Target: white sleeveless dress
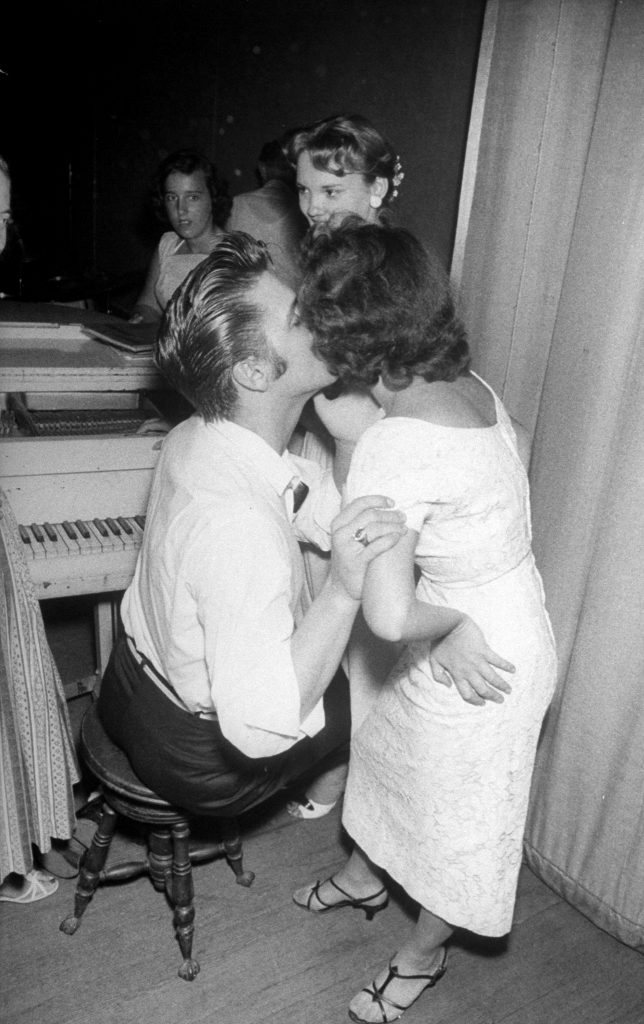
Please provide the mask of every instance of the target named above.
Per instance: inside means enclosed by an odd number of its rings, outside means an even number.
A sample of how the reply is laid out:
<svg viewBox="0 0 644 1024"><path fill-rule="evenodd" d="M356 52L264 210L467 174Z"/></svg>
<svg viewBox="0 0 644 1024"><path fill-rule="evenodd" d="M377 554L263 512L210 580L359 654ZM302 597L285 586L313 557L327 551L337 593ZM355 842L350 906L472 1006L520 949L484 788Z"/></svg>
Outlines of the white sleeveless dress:
<svg viewBox="0 0 644 1024"><path fill-rule="evenodd" d="M502 704L468 705L455 690L436 683L429 668L427 643L409 644L352 740L350 771L342 820L348 832L376 864L382 867L423 907L452 924L487 936L503 936L511 927L533 763L542 720L554 690L556 674L555 650L540 577L532 556L528 484L509 417L495 395L497 422L490 428L458 429L407 418L388 418L368 429L357 444L348 480L348 499L377 492L391 496L407 515L408 526L420 531L415 560L421 576L416 591L420 601L462 609L478 623L492 649L516 665L516 673L507 676L513 691Z"/></svg>
<svg viewBox="0 0 644 1024"><path fill-rule="evenodd" d="M161 308L164 309L177 288L181 285L190 272L206 258L207 254L180 251L184 240L172 230L163 234L158 244L159 272L155 286L155 295Z"/></svg>

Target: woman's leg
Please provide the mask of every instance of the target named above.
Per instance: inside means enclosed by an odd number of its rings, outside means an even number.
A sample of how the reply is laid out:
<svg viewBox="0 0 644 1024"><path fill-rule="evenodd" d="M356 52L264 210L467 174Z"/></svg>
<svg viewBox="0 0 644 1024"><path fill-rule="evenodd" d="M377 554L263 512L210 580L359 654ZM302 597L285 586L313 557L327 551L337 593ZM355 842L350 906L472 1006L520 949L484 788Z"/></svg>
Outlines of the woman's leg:
<svg viewBox="0 0 644 1024"><path fill-rule="evenodd" d="M366 900L371 907L370 897L374 896L373 905L379 907L387 903L382 874L361 849L356 846L345 864L329 879L317 885L309 885L294 892L293 898L296 903L314 912L320 912L349 898L356 900Z"/></svg>
<svg viewBox="0 0 644 1024"><path fill-rule="evenodd" d="M392 958L389 966L381 971L367 990L362 990L354 997L349 1008L352 1019L382 1024L384 1012L386 1020L393 1020L400 1015L400 1009L404 1009L411 1005L431 982L431 976L441 972L445 956L444 945L455 930L449 924L429 911L421 908L417 922L408 939ZM401 976L421 975L416 979ZM397 1004L398 1009L391 1007L390 1003ZM395 966L396 976L391 974Z"/></svg>

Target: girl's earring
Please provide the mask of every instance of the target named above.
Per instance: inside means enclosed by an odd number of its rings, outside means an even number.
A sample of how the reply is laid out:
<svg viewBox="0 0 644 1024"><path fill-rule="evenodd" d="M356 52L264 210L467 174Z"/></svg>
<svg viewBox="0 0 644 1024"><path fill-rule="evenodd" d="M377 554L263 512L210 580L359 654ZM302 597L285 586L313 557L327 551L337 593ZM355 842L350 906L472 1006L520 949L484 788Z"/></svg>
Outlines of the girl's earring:
<svg viewBox="0 0 644 1024"><path fill-rule="evenodd" d="M380 208L382 204L382 198L377 195L371 195L370 200L370 204L371 208L376 209Z"/></svg>

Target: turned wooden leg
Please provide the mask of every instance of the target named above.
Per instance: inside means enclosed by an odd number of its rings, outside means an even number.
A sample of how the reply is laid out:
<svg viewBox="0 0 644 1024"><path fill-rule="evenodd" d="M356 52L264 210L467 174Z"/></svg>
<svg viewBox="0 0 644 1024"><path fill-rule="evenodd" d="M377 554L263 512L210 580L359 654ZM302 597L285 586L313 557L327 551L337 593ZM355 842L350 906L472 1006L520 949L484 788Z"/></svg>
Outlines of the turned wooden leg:
<svg viewBox="0 0 644 1024"><path fill-rule="evenodd" d="M194 931L194 891L189 846L190 829L187 822L183 821L172 826L173 858L169 897L173 906L175 932L184 960L177 974L184 980L194 980L200 969L199 963L191 957Z"/></svg>
<svg viewBox="0 0 644 1024"><path fill-rule="evenodd" d="M148 844L149 853L148 857L149 865L149 871L152 883L155 889L163 892L167 891L167 879L171 876L173 860L171 831L167 828L154 828L149 835Z"/></svg>
<svg viewBox="0 0 644 1024"><path fill-rule="evenodd" d="M101 873L105 865L110 846L116 827L118 815L105 803L102 817L88 850L81 859L79 879L76 887L74 913L63 920L60 925L60 930L69 935L73 935L79 926L81 918L99 883Z"/></svg>
<svg viewBox="0 0 644 1024"><path fill-rule="evenodd" d="M222 840L226 858L236 877L236 883L248 888L254 880L255 874L251 871L243 871L243 850L237 821L233 819L222 819L221 826Z"/></svg>

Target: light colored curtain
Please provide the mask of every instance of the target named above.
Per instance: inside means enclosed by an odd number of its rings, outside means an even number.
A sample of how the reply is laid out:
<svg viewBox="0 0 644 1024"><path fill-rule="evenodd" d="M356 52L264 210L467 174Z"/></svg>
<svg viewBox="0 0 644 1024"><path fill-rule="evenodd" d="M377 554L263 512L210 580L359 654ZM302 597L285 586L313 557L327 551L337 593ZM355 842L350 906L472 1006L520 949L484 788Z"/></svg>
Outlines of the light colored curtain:
<svg viewBox="0 0 644 1024"><path fill-rule="evenodd" d="M488 4L476 86L452 273L473 342L476 369L498 390L509 409L534 435L531 468L534 545L558 646L560 673L558 690L544 728L534 778L525 848L529 864L547 883L599 925L629 945L644 951L644 256L644 3L638 0L492 0Z"/></svg>

